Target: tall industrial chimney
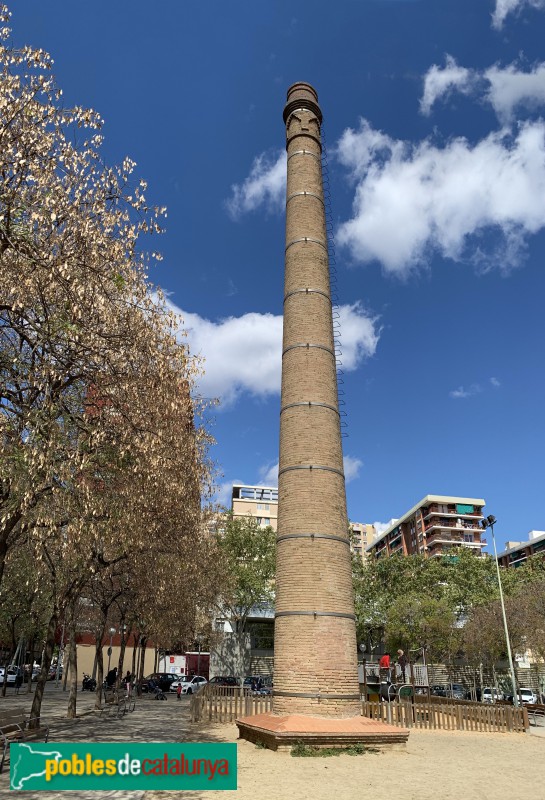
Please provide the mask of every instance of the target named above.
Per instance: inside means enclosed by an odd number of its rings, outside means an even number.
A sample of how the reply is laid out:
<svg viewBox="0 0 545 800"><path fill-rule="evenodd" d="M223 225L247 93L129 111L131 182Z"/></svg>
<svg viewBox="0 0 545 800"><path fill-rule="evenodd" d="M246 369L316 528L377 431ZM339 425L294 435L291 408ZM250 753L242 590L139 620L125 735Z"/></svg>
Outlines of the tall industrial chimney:
<svg viewBox="0 0 545 800"><path fill-rule="evenodd" d="M275 622L274 712L350 716L360 712L354 604L337 386L336 364L321 161L321 113L316 92L308 83L296 83L289 90L283 116L286 127L287 173L285 274L280 431L279 489L277 552L277 592Z"/></svg>
<svg viewBox="0 0 545 800"><path fill-rule="evenodd" d="M287 174L284 313L281 398L273 707L271 712L237 719L240 736L276 749L301 741L322 746L363 742L392 745L406 743L408 731L362 717L358 673L356 635L349 536L339 414L328 253L321 162L321 112L316 91L309 84L300 82L289 87L283 116L286 127Z"/></svg>

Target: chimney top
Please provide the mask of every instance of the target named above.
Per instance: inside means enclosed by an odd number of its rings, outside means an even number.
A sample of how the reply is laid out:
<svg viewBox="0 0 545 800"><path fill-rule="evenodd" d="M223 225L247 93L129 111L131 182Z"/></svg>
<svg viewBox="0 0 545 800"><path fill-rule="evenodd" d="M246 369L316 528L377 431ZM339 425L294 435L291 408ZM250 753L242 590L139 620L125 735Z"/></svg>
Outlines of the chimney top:
<svg viewBox="0 0 545 800"><path fill-rule="evenodd" d="M287 92L287 101L284 108L283 117L285 123L289 116L296 110L302 108L306 109L315 114L321 124L322 120L322 113L318 101L318 96L316 91L309 83L303 82L297 82L290 86Z"/></svg>

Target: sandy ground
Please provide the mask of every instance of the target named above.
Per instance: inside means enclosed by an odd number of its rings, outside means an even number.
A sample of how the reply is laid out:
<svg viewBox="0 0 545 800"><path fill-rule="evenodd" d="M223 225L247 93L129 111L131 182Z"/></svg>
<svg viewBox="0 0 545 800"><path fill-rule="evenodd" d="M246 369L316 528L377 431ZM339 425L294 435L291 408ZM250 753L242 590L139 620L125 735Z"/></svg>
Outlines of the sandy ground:
<svg viewBox="0 0 545 800"><path fill-rule="evenodd" d="M545 798L545 729L529 734L495 734L412 730L406 751L372 753L356 756L344 755L326 758L296 758L287 753L260 749L245 741L238 741L238 788L236 792L227 791L183 792L184 800L205 800L215 795L243 800L359 800L366 798L380 800L446 800L519 800ZM209 741L236 741L237 732L236 726L215 726L201 729L194 740ZM145 800L172 800L172 793L146 792Z"/></svg>
<svg viewBox="0 0 545 800"><path fill-rule="evenodd" d="M531 727L527 734L498 734L411 730L406 751L369 753L359 756L344 755L326 758L295 758L286 752L276 753L258 748L245 741L238 741L238 791L226 791L140 792L110 791L88 792L9 792L9 771L0 774L0 800L9 800L19 797L23 800L175 800L206 800L214 795L237 800L433 800L545 800L545 720L541 719L539 728ZM158 703L147 697L140 701L136 712L120 719L100 718L88 714L94 702L94 696L81 693L77 699L82 717L75 721L65 720L67 696L48 686L42 712L52 725L50 741L133 741L138 742L155 741L172 742L237 741L238 730L234 725L195 725L189 722L189 702ZM1 699L0 707L30 707L31 697L10 697Z"/></svg>

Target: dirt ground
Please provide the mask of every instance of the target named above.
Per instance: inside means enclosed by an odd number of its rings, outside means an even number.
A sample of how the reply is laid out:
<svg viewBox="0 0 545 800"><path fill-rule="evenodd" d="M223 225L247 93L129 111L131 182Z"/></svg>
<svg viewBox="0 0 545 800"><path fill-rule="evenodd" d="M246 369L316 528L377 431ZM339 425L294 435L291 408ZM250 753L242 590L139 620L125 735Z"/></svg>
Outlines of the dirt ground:
<svg viewBox="0 0 545 800"><path fill-rule="evenodd" d="M183 792L187 800L205 800L213 795L232 796L239 800L357 800L364 798L395 800L518 800L545 796L545 730L524 734L497 734L412 730L405 751L370 753L357 756L344 755L326 758L295 758L288 753L263 750L245 741L238 741L238 790L234 792ZM194 740L207 741L237 741L236 726L213 726L201 730ZM146 791L145 800L171 800L172 794Z"/></svg>
<svg viewBox="0 0 545 800"><path fill-rule="evenodd" d="M357 756L342 755L325 758L296 758L285 752L276 753L258 748L245 741L238 741L238 791L129 792L117 791L83 792L19 792L23 800L143 800L207 800L213 795L241 800L540 800L545 797L545 720L538 720L540 728L531 727L527 734L498 734L412 730L405 751L367 753ZM94 703L94 696L81 692L78 699L81 717L74 721L66 720L66 694L48 685L42 711L51 728L50 741L129 742L174 742L237 741L238 731L235 725L196 725L189 722L189 703L172 699L165 703L158 703L146 697L139 701L136 712L120 718L104 719L89 713ZM0 709L23 706L28 712L32 698L11 696L0 701ZM0 778L0 800L10 800L18 794L9 791L9 772L5 769Z"/></svg>

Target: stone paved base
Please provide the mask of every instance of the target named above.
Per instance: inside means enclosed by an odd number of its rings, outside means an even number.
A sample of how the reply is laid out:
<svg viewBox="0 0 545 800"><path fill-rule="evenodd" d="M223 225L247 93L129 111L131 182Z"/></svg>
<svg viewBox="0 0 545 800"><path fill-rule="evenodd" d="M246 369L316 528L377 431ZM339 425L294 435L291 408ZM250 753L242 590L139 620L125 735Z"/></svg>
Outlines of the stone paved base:
<svg viewBox="0 0 545 800"><path fill-rule="evenodd" d="M300 741L308 745L322 747L346 747L356 743L380 748L396 749L405 747L409 734L407 729L395 727L382 722L361 716L341 719L297 715L277 716L270 713L266 713L237 719L236 724L239 731L239 737L254 743L260 743L273 750L288 749Z"/></svg>

